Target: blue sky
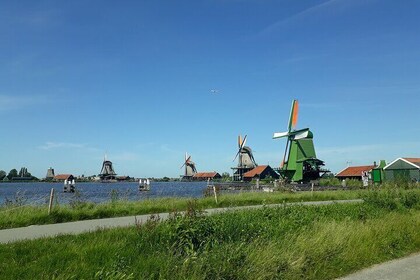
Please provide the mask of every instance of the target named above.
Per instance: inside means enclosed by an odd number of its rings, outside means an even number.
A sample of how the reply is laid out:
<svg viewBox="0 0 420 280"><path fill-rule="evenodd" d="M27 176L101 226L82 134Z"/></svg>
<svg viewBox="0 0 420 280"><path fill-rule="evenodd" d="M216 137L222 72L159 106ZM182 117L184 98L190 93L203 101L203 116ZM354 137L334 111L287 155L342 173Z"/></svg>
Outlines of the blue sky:
<svg viewBox="0 0 420 280"><path fill-rule="evenodd" d="M259 164L279 165L285 146L285 140L272 140L272 133L286 130L291 100L297 98L300 103L298 128L311 127L318 157L326 162L328 168L335 172L345 167L347 162L356 165L370 164L381 159L389 161L401 156L420 157L420 30L420 1L365 0L295 1L228 0L196 1L0 1L0 115L2 127L0 134L0 168L7 171L25 166L36 176L44 177L49 166L55 167L56 173L98 174L105 152L119 175L169 177L179 177L184 153L189 152L199 171L230 171L237 148L237 134L248 135L248 142ZM219 89L217 94L210 93L212 89Z"/></svg>

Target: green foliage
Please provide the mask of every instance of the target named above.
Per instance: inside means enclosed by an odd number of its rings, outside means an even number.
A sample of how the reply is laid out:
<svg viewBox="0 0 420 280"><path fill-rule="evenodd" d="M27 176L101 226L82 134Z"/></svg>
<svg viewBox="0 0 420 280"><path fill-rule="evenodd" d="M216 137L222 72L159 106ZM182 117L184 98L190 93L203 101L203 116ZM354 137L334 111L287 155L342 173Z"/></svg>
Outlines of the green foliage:
<svg viewBox="0 0 420 280"><path fill-rule="evenodd" d="M326 178L321 178L319 182L320 186L341 186L342 183L341 182L338 178L332 177L328 177Z"/></svg>
<svg viewBox="0 0 420 280"><path fill-rule="evenodd" d="M232 178L228 172L224 172L220 175L222 176L222 181L224 182L228 182L232 181Z"/></svg>
<svg viewBox="0 0 420 280"><path fill-rule="evenodd" d="M0 181L4 179L4 178L7 174L4 170L0 170Z"/></svg>
<svg viewBox="0 0 420 280"><path fill-rule="evenodd" d="M314 279L333 279L370 265L401 256L420 250L420 212L418 208L419 197L416 190L392 192L370 191L363 194L372 200L362 204L336 204L320 206L267 207L251 210L235 211L207 216L203 215L199 201L188 201L185 213L173 212L169 220L162 222L158 216L152 216L147 222L130 228L106 230L86 234L28 241L0 245L0 255L4 257L0 265L1 276L5 279L30 279L35 275L42 279ZM400 200L399 208L392 210L387 203L378 203L374 201Z"/></svg>
<svg viewBox="0 0 420 280"><path fill-rule="evenodd" d="M140 201L129 201L122 199L117 200L110 197L110 202L98 204L89 202L76 190L71 199L69 205L60 205L54 204L52 215L47 214L47 205L37 206L29 205L11 210L8 207L8 211L0 215L0 228L7 228L25 226L36 224L45 224L65 222L81 220L113 217L167 212L174 211L182 211L187 209L189 200L185 198L168 198L148 199ZM292 193L276 192L272 193L256 192L246 192L234 194L228 194L218 195L218 203L216 204L213 195L203 198L197 200L198 207L202 209L209 208L238 206L290 202L330 200L352 199L360 197L360 191L321 191L313 193L307 192ZM120 199L125 197L117 195ZM0 213L4 207L0 207Z"/></svg>
<svg viewBox="0 0 420 280"><path fill-rule="evenodd" d="M10 170L7 176L10 181L13 177L18 177L18 171L15 169L11 169L13 170Z"/></svg>

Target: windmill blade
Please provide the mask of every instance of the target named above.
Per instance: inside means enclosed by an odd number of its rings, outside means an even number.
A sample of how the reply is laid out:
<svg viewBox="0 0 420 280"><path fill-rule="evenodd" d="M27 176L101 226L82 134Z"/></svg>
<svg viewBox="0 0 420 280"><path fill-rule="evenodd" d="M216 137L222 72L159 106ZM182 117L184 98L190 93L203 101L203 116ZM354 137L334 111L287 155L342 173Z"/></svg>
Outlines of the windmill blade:
<svg viewBox="0 0 420 280"><path fill-rule="evenodd" d="M255 160L253 154L253 152L252 152L248 155L250 155L250 158L252 162L253 162L255 166L259 166L258 165Z"/></svg>
<svg viewBox="0 0 420 280"><path fill-rule="evenodd" d="M188 156L188 154L186 152L185 161L181 167L179 168L182 169L187 163L188 165L188 163L191 158L191 156Z"/></svg>
<svg viewBox="0 0 420 280"><path fill-rule="evenodd" d="M309 133L309 130L305 131L299 133L294 136L294 139L297 140L307 138Z"/></svg>
<svg viewBox="0 0 420 280"><path fill-rule="evenodd" d="M241 149L245 146L247 138L247 136L246 134L243 140L242 145L240 146L240 150Z"/></svg>
<svg viewBox="0 0 420 280"><path fill-rule="evenodd" d="M241 149L240 148L235 156L235 158L233 159L233 163L234 162L240 153Z"/></svg>
<svg viewBox="0 0 420 280"><path fill-rule="evenodd" d="M285 137L289 136L289 132L281 132L279 133L274 133L273 138L274 139Z"/></svg>
<svg viewBox="0 0 420 280"><path fill-rule="evenodd" d="M242 140L241 135L238 135L238 148L241 148L242 142Z"/></svg>
<svg viewBox="0 0 420 280"><path fill-rule="evenodd" d="M283 158L282 165L282 169L284 166L286 161L286 157L289 145L290 139L288 138L286 145L286 146ZM289 163L289 159L288 158L287 163Z"/></svg>
<svg viewBox="0 0 420 280"><path fill-rule="evenodd" d="M289 132L296 127L298 116L298 100L293 100L292 103L289 119L288 126L288 130Z"/></svg>
<svg viewBox="0 0 420 280"><path fill-rule="evenodd" d="M310 134L309 128L304 128L306 129L297 130L289 133L289 138L292 140L297 140L305 138L307 138Z"/></svg>

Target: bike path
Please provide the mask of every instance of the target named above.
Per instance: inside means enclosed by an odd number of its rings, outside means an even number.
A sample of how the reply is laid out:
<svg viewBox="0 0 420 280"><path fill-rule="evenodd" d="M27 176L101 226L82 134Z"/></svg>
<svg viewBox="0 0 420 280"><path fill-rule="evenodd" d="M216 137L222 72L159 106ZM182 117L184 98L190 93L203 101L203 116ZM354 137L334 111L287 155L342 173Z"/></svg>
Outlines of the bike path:
<svg viewBox="0 0 420 280"><path fill-rule="evenodd" d="M404 258L398 259L375 265L369 268L367 268L339 279L340 280L409 280L420 279L420 254L415 254Z"/></svg>
<svg viewBox="0 0 420 280"><path fill-rule="evenodd" d="M0 230L0 243L7 243L30 239L34 239L46 237L53 237L58 235L73 234L77 234L94 231L102 229L133 226L137 223L144 223L153 215L159 215L160 220L165 220L169 218L169 213L159 213L155 214L149 214L123 217L119 217L69 222L64 223L41 225L33 225L24 227ZM208 209L204 210L206 214L211 214L223 212L250 209L255 209L263 207L274 207L300 205L325 205L337 203L359 203L364 201L360 199L355 199L353 200L314 201L277 204L258 205L233 207L218 208Z"/></svg>

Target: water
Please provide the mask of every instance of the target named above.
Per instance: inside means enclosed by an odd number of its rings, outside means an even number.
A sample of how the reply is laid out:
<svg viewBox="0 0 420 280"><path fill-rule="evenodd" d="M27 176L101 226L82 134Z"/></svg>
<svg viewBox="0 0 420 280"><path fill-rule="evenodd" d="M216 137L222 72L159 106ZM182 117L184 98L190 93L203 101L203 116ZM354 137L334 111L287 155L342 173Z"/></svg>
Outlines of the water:
<svg viewBox="0 0 420 280"><path fill-rule="evenodd" d="M63 193L63 183L0 183L0 205L5 203L6 199L14 201L17 198L22 198L25 203L30 204L43 204L48 201L51 189L54 188L57 199L60 204L66 204L76 199L98 203L110 201L112 197L134 201L142 200L150 198L171 197L187 197L194 198L203 197L203 193L206 188L206 182L151 182L150 187L150 191L146 191L138 192L138 182L123 182L119 183L76 183L76 193Z"/></svg>

